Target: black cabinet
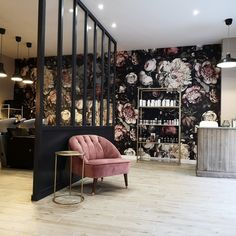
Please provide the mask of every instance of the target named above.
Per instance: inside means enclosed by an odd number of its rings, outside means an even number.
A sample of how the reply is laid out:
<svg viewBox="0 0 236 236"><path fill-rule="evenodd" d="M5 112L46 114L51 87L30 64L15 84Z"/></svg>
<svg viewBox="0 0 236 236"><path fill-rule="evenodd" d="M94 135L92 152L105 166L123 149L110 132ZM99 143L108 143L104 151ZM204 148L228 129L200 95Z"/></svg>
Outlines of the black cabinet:
<svg viewBox="0 0 236 236"><path fill-rule="evenodd" d="M8 139L7 146L7 164L9 167L16 168L29 169L33 169L34 157L34 150L35 136L17 136L13 137L9 137Z"/></svg>

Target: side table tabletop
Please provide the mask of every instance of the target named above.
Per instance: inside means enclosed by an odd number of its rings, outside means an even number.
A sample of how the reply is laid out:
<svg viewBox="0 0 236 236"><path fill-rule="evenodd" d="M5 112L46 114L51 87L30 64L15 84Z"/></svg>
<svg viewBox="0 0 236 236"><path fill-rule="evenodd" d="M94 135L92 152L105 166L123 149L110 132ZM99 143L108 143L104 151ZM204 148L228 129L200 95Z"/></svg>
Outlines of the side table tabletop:
<svg viewBox="0 0 236 236"><path fill-rule="evenodd" d="M77 151L72 151L68 150L66 151L61 151L55 152L55 163L54 182L54 191L53 202L64 205L71 205L80 203L83 201L84 201L83 191L83 187L84 169L84 153L81 153ZM58 157L62 157L69 158L70 160L70 168L69 173L70 177L69 186L69 196L68 194L64 194L56 195L57 174L57 161ZM75 194L72 195L71 189L72 181L72 158L81 158L82 160L82 167L81 186L81 191L79 195L79 193ZM75 200L65 203L58 201L58 197L59 198L64 196L65 197L67 196L72 197L77 197L81 198L79 200Z"/></svg>

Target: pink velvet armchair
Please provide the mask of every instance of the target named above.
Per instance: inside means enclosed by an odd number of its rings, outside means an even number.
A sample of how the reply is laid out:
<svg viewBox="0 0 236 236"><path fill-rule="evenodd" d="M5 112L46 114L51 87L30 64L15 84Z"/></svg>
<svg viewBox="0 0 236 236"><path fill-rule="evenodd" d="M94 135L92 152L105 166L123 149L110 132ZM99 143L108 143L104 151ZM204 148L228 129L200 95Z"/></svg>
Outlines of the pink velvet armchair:
<svg viewBox="0 0 236 236"><path fill-rule="evenodd" d="M98 178L103 178L104 177L123 174L125 182L126 189L128 186L128 173L130 164L129 160L122 159L122 158L117 148L108 140L103 137L95 135L79 135L69 138L69 148L72 150L82 152L85 154L84 159L85 157L84 172L84 177L88 177L93 178L92 194L95 194L95 189ZM72 170L74 174L81 176L82 172L82 160L78 158L74 158L73 161Z"/></svg>

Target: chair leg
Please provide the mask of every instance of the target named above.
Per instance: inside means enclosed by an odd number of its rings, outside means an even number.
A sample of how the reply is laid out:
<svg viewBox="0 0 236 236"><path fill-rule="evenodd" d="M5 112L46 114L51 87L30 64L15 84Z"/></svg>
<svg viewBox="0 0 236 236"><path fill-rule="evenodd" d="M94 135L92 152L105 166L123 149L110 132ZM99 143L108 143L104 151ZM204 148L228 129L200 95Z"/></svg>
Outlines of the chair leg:
<svg viewBox="0 0 236 236"><path fill-rule="evenodd" d="M95 178L93 180L92 191L92 195L95 195L95 192L97 181L99 179Z"/></svg>
<svg viewBox="0 0 236 236"><path fill-rule="evenodd" d="M128 187L128 176L129 175L125 174L124 175L125 185L127 189Z"/></svg>

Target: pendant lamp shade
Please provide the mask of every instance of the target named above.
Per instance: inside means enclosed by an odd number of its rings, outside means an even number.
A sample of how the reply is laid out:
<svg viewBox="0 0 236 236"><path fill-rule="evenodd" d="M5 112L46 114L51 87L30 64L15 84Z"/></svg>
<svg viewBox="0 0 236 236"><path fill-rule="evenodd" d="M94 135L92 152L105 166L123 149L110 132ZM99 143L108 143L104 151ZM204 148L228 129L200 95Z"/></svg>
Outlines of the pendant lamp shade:
<svg viewBox="0 0 236 236"><path fill-rule="evenodd" d="M225 58L221 59L217 65L217 67L224 68L231 68L236 67L236 59L231 57L229 50L230 46L229 44L230 32L230 26L232 23L233 19L231 18L227 18L226 20L225 18L225 23L228 27L228 43L227 47L228 45L226 56Z"/></svg>
<svg viewBox="0 0 236 236"><path fill-rule="evenodd" d="M225 58L222 59L217 65L217 67L224 68L231 68L236 67L236 59L232 58L231 57L230 53L227 53Z"/></svg>
<svg viewBox="0 0 236 236"><path fill-rule="evenodd" d="M4 64L0 62L0 78L2 78L7 77L7 75L4 69Z"/></svg>
<svg viewBox="0 0 236 236"><path fill-rule="evenodd" d="M15 72L11 78L12 82L13 81L19 82L23 80L19 72L19 67L18 69L15 65ZM21 38L20 36L16 36L15 38L17 43L17 60L19 56L19 42L21 42Z"/></svg>
<svg viewBox="0 0 236 236"><path fill-rule="evenodd" d="M2 62L2 38L6 31L4 28L0 28L1 39L0 52L0 78L8 77L7 76L7 75L4 69L4 64Z"/></svg>
<svg viewBox="0 0 236 236"><path fill-rule="evenodd" d="M23 79L22 83L23 82L25 84L33 84L33 80L30 78L30 74L29 76L27 72L27 77ZM27 41L26 45L28 49L28 60L30 56L29 54L29 51L32 46L32 43L28 42Z"/></svg>

